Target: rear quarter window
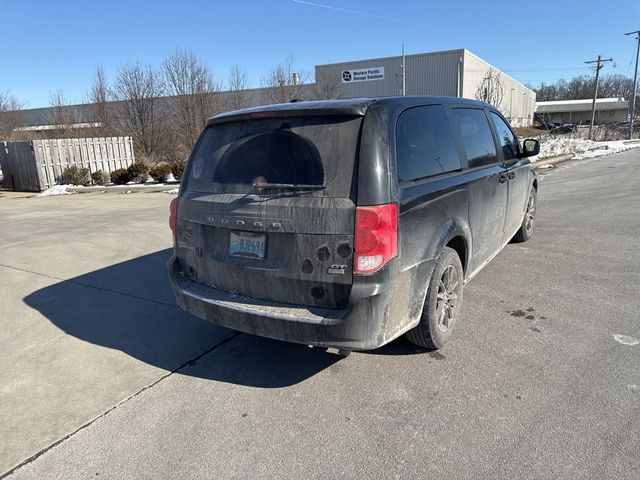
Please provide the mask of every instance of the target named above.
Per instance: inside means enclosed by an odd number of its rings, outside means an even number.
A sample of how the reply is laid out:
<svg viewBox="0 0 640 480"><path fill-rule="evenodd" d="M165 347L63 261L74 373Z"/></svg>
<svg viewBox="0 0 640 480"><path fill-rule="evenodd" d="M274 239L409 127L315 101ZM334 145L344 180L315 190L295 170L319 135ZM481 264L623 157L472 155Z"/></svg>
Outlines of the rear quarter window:
<svg viewBox="0 0 640 480"><path fill-rule="evenodd" d="M457 130L466 154L469 169L496 164L498 161L497 152L489 124L483 110L479 109L461 108L454 108L452 112L454 119L454 125Z"/></svg>
<svg viewBox="0 0 640 480"><path fill-rule="evenodd" d="M449 121L443 106L425 106L410 108L401 114L397 123L396 131L398 174L400 181L411 181L443 174L461 169L460 159Z"/></svg>

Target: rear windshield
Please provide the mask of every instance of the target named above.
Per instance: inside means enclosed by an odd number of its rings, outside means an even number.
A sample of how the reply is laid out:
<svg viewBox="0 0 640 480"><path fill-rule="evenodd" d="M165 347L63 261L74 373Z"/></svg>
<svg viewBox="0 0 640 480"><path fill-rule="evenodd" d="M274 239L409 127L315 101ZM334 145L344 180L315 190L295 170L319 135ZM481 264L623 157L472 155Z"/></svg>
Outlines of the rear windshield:
<svg viewBox="0 0 640 480"><path fill-rule="evenodd" d="M308 194L320 196L350 197L361 117L345 116L306 116L298 117L253 119L212 125L206 128L192 153L186 173L186 190L213 193L255 193L255 183L307 185L325 187Z"/></svg>

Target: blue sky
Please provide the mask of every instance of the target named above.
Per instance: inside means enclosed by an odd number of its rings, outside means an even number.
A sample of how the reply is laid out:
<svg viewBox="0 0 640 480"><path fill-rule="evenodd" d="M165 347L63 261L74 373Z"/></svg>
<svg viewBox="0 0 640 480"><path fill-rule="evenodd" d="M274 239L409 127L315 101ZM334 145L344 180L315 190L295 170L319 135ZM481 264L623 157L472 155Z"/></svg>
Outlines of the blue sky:
<svg viewBox="0 0 640 480"><path fill-rule="evenodd" d="M136 60L156 64L177 47L191 49L208 64L216 77L224 81L231 66L237 64L246 70L253 86L259 86L270 67L292 53L296 69L312 74L314 65L360 59L398 55L404 42L407 54L465 47L522 82L535 84L591 73L583 62L596 58L598 54L614 58L616 66L608 64L603 72L632 75L635 41L624 32L640 29L640 0L587 1L565 0L559 2L477 1L443 1L317 0L306 2L292 0L176 1L56 1L0 0L1 33L0 38L0 91L8 91L31 108L48 105L51 92L60 89L71 103L82 101L92 81L96 65L102 64L109 78L122 65Z"/></svg>

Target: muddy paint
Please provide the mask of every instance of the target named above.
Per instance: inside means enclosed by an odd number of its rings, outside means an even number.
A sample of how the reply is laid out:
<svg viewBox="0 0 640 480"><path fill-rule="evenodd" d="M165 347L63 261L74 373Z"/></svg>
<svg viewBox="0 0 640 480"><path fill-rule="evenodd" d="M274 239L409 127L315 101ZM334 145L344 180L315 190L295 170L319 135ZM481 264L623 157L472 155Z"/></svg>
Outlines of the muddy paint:
<svg viewBox="0 0 640 480"><path fill-rule="evenodd" d="M282 110L267 116L288 118L277 125L293 124L289 117L338 113L365 117L361 127L359 148L337 162L323 164L325 182L322 189L308 193L236 191L232 188L215 189L187 173L180 195L176 260L170 266L172 284L180 306L207 320L245 332L307 344L340 346L351 349L368 349L383 345L417 323L436 257L452 239L463 261L465 273L479 271L506 244L505 222L521 215L518 198L528 192L534 176L526 161L518 162L524 184L498 182L507 172L498 155L494 163L475 169L462 168L459 173L428 181L398 182L395 143L397 117L406 109L417 106L414 98L295 104L218 116L208 125L249 120L254 113L267 113L267 109ZM377 274L364 277L352 275L355 205L378 205L390 202L398 203L398 257ZM248 258L231 254L229 237L232 231L251 232L265 239L260 258ZM447 108L459 104L470 105L468 100L447 98ZM508 312L515 317L528 317L532 310ZM433 351L431 358L443 361L444 355ZM349 168L332 168L339 164Z"/></svg>

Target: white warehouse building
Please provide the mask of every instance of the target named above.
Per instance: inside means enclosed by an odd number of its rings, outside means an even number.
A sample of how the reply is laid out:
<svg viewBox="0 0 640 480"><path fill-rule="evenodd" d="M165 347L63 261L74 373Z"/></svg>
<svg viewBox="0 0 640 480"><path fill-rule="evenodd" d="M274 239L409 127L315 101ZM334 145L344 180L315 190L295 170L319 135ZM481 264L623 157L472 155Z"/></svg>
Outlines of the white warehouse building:
<svg viewBox="0 0 640 480"><path fill-rule="evenodd" d="M553 123L568 124L585 124L590 122L591 118L593 103L593 99L579 99L577 100L569 100L537 102L536 107L536 115L542 120ZM597 98L595 106L595 124L607 124L628 121L629 117L629 101L622 98L617 98Z"/></svg>
<svg viewBox="0 0 640 480"><path fill-rule="evenodd" d="M405 69L402 56L387 57L315 66L316 84L326 84L339 83L338 96L345 97L390 96L403 94L403 71L407 73L404 79L404 91L406 95L430 95L462 97L476 99L487 99L501 110L503 114L515 126L526 126L532 124L536 97L535 92L510 77L466 49L460 49L439 52L405 55Z"/></svg>

